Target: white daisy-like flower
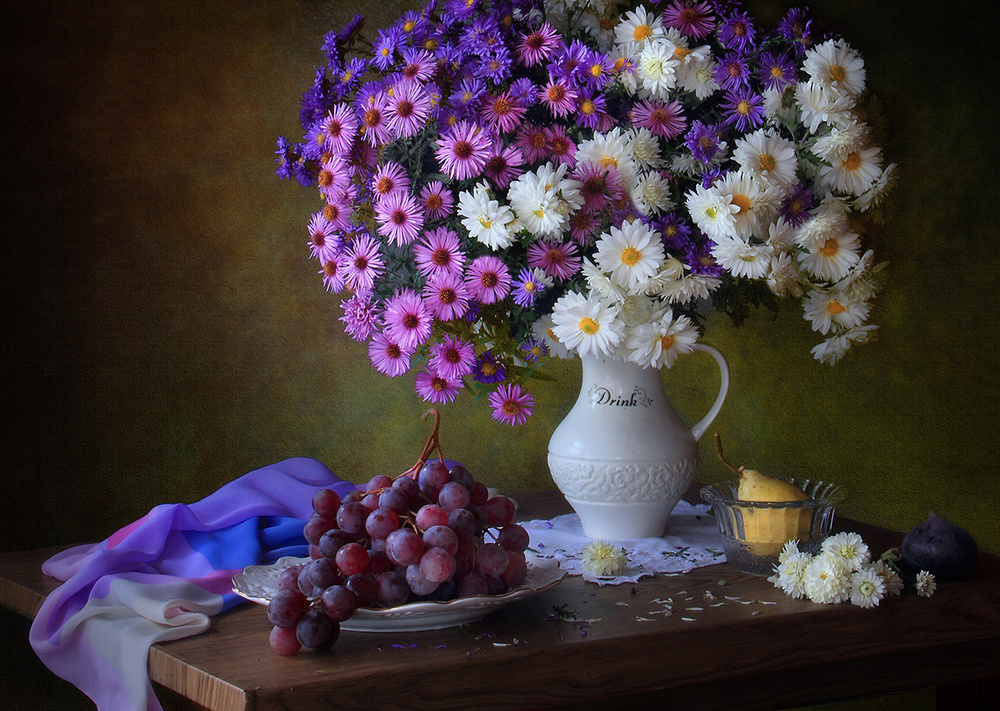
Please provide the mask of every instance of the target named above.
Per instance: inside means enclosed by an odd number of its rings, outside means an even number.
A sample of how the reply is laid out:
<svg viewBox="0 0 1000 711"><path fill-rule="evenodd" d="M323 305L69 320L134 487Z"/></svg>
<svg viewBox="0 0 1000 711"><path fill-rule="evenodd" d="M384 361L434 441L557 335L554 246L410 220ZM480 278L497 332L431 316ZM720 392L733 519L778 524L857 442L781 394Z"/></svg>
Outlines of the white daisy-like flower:
<svg viewBox="0 0 1000 711"><path fill-rule="evenodd" d="M790 540L787 540L779 553L778 558L779 563L782 563L792 555L799 552L798 541L799 540L794 539Z"/></svg>
<svg viewBox="0 0 1000 711"><path fill-rule="evenodd" d="M853 206L859 211L864 212L881 204L889 189L895 181L895 173L897 166L893 163L886 166L868 189L853 201Z"/></svg>
<svg viewBox="0 0 1000 711"><path fill-rule="evenodd" d="M603 272L609 273L613 282L630 293L634 293L639 285L654 276L663 264L665 250L659 234L648 226L638 221L623 224L621 229L613 226L597 240L596 262Z"/></svg>
<svg viewBox="0 0 1000 711"><path fill-rule="evenodd" d="M814 80L797 84L795 88L795 98L796 104L801 114L801 122L808 128L809 132L815 134L822 124L839 125L848 123L852 119L851 110L854 106L854 101L848 96L835 94Z"/></svg>
<svg viewBox="0 0 1000 711"><path fill-rule="evenodd" d="M671 210L675 205L671 197L669 181L660 173L656 171L651 171L640 175L634 187L630 192L634 204L641 213L647 216L655 216Z"/></svg>
<svg viewBox="0 0 1000 711"><path fill-rule="evenodd" d="M735 276L753 279L761 278L768 274L771 267L771 261L774 251L773 247L768 244L753 244L741 238L719 238L711 249L711 254L722 267Z"/></svg>
<svg viewBox="0 0 1000 711"><path fill-rule="evenodd" d="M664 39L665 33L661 14L648 11L641 5L634 10L626 12L615 29L615 41L619 44L625 44L633 42L642 44L653 40Z"/></svg>
<svg viewBox="0 0 1000 711"><path fill-rule="evenodd" d="M831 164L821 167L819 174L824 183L831 185L837 191L857 196L864 194L881 175L881 166L882 160L881 149L877 147L851 150L831 160Z"/></svg>
<svg viewBox="0 0 1000 711"><path fill-rule="evenodd" d="M897 596L901 595L904 585L902 578L892 567L882 560L878 560L872 563L873 569L881 576L885 589L885 595L893 595Z"/></svg>
<svg viewBox="0 0 1000 711"><path fill-rule="evenodd" d="M668 302L683 305L692 301L706 299L723 283L720 278L702 274L688 274L679 279L671 281L662 287L659 292Z"/></svg>
<svg viewBox="0 0 1000 711"><path fill-rule="evenodd" d="M874 297L878 289L879 275L887 263L873 264L874 254L873 250L868 250L860 256L858 261L836 285L837 290L856 300L867 301Z"/></svg>
<svg viewBox="0 0 1000 711"><path fill-rule="evenodd" d="M638 166L642 170L658 170L665 167L666 163L660 150L659 140L648 128L640 127L628 131L626 135L626 145Z"/></svg>
<svg viewBox="0 0 1000 711"><path fill-rule="evenodd" d="M775 568L775 574L767 579L794 599L806 598L805 573L813 557L805 552L796 551L786 554L783 558L779 557L779 562Z"/></svg>
<svg viewBox="0 0 1000 711"><path fill-rule="evenodd" d="M707 188L700 184L695 186L694 191L688 193L686 197L686 206L689 213L699 228L708 236L714 240L726 237L734 237L738 236L736 229L736 215L741 209L740 205L733 204L731 195L723 195L714 185Z"/></svg>
<svg viewBox="0 0 1000 711"><path fill-rule="evenodd" d="M583 205L583 200L579 193L579 181L565 178L565 165L555 169L551 164L547 164L534 171L526 172L513 181L508 189L508 200L522 226L539 237L555 237L561 235L568 222L569 215Z"/></svg>
<svg viewBox="0 0 1000 711"><path fill-rule="evenodd" d="M860 239L858 235L852 232L845 231L828 236L822 244L813 244L806 247L806 251L799 252L798 258L803 268L814 277L820 280L834 282L842 280L858 262L859 258Z"/></svg>
<svg viewBox="0 0 1000 711"><path fill-rule="evenodd" d="M555 164L548 162L535 170L539 183L545 186L546 190L553 191L561 203L559 210L565 215L569 215L580 209L585 204L585 199L581 191L582 183L578 180L567 177L570 167L567 163Z"/></svg>
<svg viewBox="0 0 1000 711"><path fill-rule="evenodd" d="M810 151L823 160L830 161L860 147L862 147L868 135L868 126L862 122L853 120L845 125L831 127L829 132L817 138Z"/></svg>
<svg viewBox="0 0 1000 711"><path fill-rule="evenodd" d="M831 203L822 204L811 211L811 217L797 228L795 235L795 243L804 249L808 250L817 248L825 244L828 239L849 230L849 224L846 217L846 213L836 208L837 203Z"/></svg>
<svg viewBox="0 0 1000 711"><path fill-rule="evenodd" d="M674 48L670 43L664 40L653 40L644 45L638 57L637 64L637 75L639 83L639 90L636 94L642 98L651 98L662 101L669 100L671 90L677 86L677 68L680 64L674 55Z"/></svg>
<svg viewBox="0 0 1000 711"><path fill-rule="evenodd" d="M683 65L677 75L677 84L680 89L694 93L699 100L703 101L718 91L720 87L715 78L716 61L707 51L709 47L705 47L705 58L691 61Z"/></svg>
<svg viewBox="0 0 1000 711"><path fill-rule="evenodd" d="M614 282L611 278L588 258L584 258L581 267L581 272L585 278L590 290L597 293L608 302L621 305L628 296L627 292L619 285Z"/></svg>
<svg viewBox="0 0 1000 711"><path fill-rule="evenodd" d="M554 336L569 349L578 352L581 356L590 355L612 355L615 347L621 342L623 335L623 327L617 318L618 314L616 309L605 303L595 293L585 297L580 293L571 291L565 294L554 304L552 315Z"/></svg>
<svg viewBox="0 0 1000 711"><path fill-rule="evenodd" d="M827 555L817 555L810 560L803 574L803 589L806 595L811 601L822 604L840 603L848 599L850 592L850 570L841 559Z"/></svg>
<svg viewBox="0 0 1000 711"><path fill-rule="evenodd" d="M690 353L697 340L698 332L688 317L681 315L675 318L672 310L668 310L661 318L651 323L642 323L631 330L625 343L626 359L643 367L670 368L679 355Z"/></svg>
<svg viewBox="0 0 1000 711"><path fill-rule="evenodd" d="M621 302L619 313L625 327L625 335L628 336L629 330L639 325L655 321L664 310L662 306L646 295L638 294L630 294Z"/></svg>
<svg viewBox="0 0 1000 711"><path fill-rule="evenodd" d="M579 18L578 23L595 41L599 50L606 53L610 50L614 43L615 39L615 27L604 21L604 17L589 10L582 13Z"/></svg>
<svg viewBox="0 0 1000 711"><path fill-rule="evenodd" d="M844 329L850 329L862 325L869 315L870 308L865 302L857 302L842 295L819 288L814 288L806 298L803 306L805 319L811 322L812 329L826 335L835 325Z"/></svg>
<svg viewBox="0 0 1000 711"><path fill-rule="evenodd" d="M794 87L788 87L782 91L775 89L766 89L762 92L763 100L763 106L766 118L788 124L795 123L797 119L797 106Z"/></svg>
<svg viewBox="0 0 1000 711"><path fill-rule="evenodd" d="M463 190L459 195L458 211L462 222L472 237L493 250L505 249L514 242L509 227L514 220L514 215L506 205L502 205L492 198L485 183L478 183L471 192Z"/></svg>
<svg viewBox="0 0 1000 711"><path fill-rule="evenodd" d="M729 173L715 184L715 188L724 198L728 196L731 204L737 206L738 210L734 214L734 228L736 236L747 239L757 232L762 224L768 223L777 209L784 192L780 187L754 179L749 173L740 170Z"/></svg>
<svg viewBox="0 0 1000 711"><path fill-rule="evenodd" d="M923 597L929 597L933 595L936 590L936 578L933 574L926 570L922 570L917 573L915 584L917 595Z"/></svg>
<svg viewBox="0 0 1000 711"><path fill-rule="evenodd" d="M785 187L795 183L797 163L794 143L772 132L761 129L736 140L734 146L733 157L740 165L743 171L755 178Z"/></svg>
<svg viewBox="0 0 1000 711"><path fill-rule="evenodd" d="M795 243L796 233L796 228L782 217L780 215L776 220L770 223L767 228L767 232L766 241L778 252L787 252L791 250Z"/></svg>
<svg viewBox="0 0 1000 711"><path fill-rule="evenodd" d="M802 66L812 80L839 93L854 96L860 94L865 86L866 73L863 60L844 40L829 40L812 48L806 52Z"/></svg>
<svg viewBox="0 0 1000 711"><path fill-rule="evenodd" d="M785 297L789 295L799 298L803 293L803 281L795 261L789 252L781 252L772 257L767 278L767 285L774 294L780 297Z"/></svg>
<svg viewBox="0 0 1000 711"><path fill-rule="evenodd" d="M853 569L859 569L870 561L870 549L859 534L854 532L841 532L828 537L821 543L821 551L841 558Z"/></svg>
<svg viewBox="0 0 1000 711"><path fill-rule="evenodd" d="M865 608L871 608L877 606L886 594L885 582L874 566L866 565L857 570L850 575L850 600L852 604Z"/></svg>
<svg viewBox="0 0 1000 711"><path fill-rule="evenodd" d="M849 350L855 343L862 344L868 341L871 332L877 329L877 325L866 325L851 328L839 334L832 336L811 349L814 359L831 366L836 364Z"/></svg>
<svg viewBox="0 0 1000 711"><path fill-rule="evenodd" d="M584 569L599 577L612 577L620 575L624 572L627 566L627 551L622 547L600 540L592 540L580 551L581 562Z"/></svg>
<svg viewBox="0 0 1000 711"><path fill-rule="evenodd" d="M577 147L575 156L578 166L588 164L603 167L611 166L616 168L623 179L623 183L627 186L634 182L637 171L637 164L631 153L629 146L628 135L616 126L611 131L604 133L595 132L592 138L581 142Z"/></svg>
<svg viewBox="0 0 1000 711"><path fill-rule="evenodd" d="M548 348L549 356L561 359L569 359L573 357L573 353L558 339L553 330L554 324L551 314L547 314L538 318L532 326L532 334L536 340L543 341Z"/></svg>

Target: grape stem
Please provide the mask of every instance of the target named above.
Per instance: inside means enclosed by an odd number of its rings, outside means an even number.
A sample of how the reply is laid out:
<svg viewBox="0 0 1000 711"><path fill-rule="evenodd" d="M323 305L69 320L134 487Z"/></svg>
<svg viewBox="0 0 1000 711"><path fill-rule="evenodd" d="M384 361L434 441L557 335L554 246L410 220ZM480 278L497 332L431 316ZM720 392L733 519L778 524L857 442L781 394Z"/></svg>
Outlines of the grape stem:
<svg viewBox="0 0 1000 711"><path fill-rule="evenodd" d="M416 477L435 449L437 450L440 461L444 462L444 457L441 449L439 440L440 414L436 408L431 408L425 412L421 419L426 420L429 416L433 416L434 420L433 429L426 442L419 458L415 464L401 474L398 478L405 476Z"/></svg>

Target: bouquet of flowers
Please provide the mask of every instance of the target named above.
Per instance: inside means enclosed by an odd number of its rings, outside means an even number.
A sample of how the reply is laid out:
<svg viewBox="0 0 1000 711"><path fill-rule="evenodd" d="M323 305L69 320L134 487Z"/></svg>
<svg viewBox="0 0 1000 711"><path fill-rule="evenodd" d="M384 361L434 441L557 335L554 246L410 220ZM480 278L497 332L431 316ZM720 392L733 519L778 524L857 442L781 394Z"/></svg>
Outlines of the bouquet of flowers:
<svg viewBox="0 0 1000 711"><path fill-rule="evenodd" d="M765 32L736 2L683 0L646 5L598 0L433 0L365 40L361 15L324 39L325 62L301 100L302 140L278 139L278 175L318 190L317 209L308 223L308 247L327 291L341 293L345 332L366 346L373 367L392 378L415 370L415 390L433 404L452 402L464 387L489 400L495 420L517 425L530 416L535 402L524 386L548 359L598 353L652 367L669 366L694 345L709 310L724 310L738 326L752 305L776 309L780 298L796 300L812 328L826 338L812 349L816 359L833 365L852 345L866 342L875 326L867 322L882 270L862 237L859 216L880 203L893 176L858 107L866 85L863 59L843 39L817 36L807 12L793 8L773 31Z"/></svg>

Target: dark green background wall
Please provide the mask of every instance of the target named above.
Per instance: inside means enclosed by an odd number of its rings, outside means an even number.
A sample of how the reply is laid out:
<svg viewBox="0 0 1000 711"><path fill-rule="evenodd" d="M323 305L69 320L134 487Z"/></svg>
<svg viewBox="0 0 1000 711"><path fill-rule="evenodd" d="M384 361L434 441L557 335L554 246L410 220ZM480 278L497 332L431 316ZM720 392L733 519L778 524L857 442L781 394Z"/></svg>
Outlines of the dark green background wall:
<svg viewBox="0 0 1000 711"><path fill-rule="evenodd" d="M193 501L246 471L292 455L315 456L354 482L407 468L420 451L427 428L411 382L390 381L371 370L363 350L340 332L336 299L324 292L306 255L304 226L315 203L311 192L273 178L274 139L297 131L298 96L311 80L323 32L341 25L358 6L375 29L416 2L217 1L4 2L0 155L2 159L3 409L0 511L0 550L100 539L160 502ZM832 369L811 360L809 326L792 307L778 317L758 313L738 332L713 322L705 339L727 353L734 373L731 397L716 424L732 460L776 473L838 480L850 491L842 513L906 531L934 510L970 530L987 550L1000 553L997 310L997 96L995 18L989 3L816 0L810 6L861 51L889 133L883 148L902 165L890 220L876 229L878 255L890 262L889 280L874 312L879 338ZM490 422L486 408L464 399L444 409L443 441L447 455L467 462L479 477L506 490L551 488L544 456L548 435L574 399L579 376L573 363L552 369L561 382L535 388L538 415L516 431ZM692 423L707 409L717 378L712 360L693 355L667 373L668 388L680 414ZM745 4L763 21L777 20L791 3L762 0ZM705 438L700 480L724 474Z"/></svg>

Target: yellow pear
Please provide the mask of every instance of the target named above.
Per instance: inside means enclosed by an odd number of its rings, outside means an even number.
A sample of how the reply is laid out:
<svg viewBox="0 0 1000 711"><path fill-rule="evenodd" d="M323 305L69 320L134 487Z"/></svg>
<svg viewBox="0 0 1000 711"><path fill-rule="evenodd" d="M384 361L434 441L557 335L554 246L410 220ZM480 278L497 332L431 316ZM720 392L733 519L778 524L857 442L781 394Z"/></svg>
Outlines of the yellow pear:
<svg viewBox="0 0 1000 711"><path fill-rule="evenodd" d="M740 476L737 498L743 501L766 502L778 502L806 500L810 498L806 493L789 482L775 479L756 470L742 468L738 469Z"/></svg>

